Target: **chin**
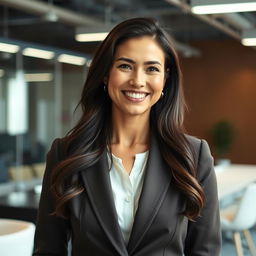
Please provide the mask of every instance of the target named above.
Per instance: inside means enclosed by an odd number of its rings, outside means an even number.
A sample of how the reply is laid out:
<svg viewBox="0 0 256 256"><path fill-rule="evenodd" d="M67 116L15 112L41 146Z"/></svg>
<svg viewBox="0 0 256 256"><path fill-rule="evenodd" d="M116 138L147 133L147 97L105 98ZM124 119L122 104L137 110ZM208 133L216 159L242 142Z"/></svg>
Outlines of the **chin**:
<svg viewBox="0 0 256 256"><path fill-rule="evenodd" d="M122 104L124 105L119 104L119 106L115 105L113 111L114 109L114 113L120 116L125 117L133 117L138 116L136 117L142 116L149 115L151 109L145 106L129 106Z"/></svg>
<svg viewBox="0 0 256 256"><path fill-rule="evenodd" d="M149 111L148 109L144 110L132 110L126 111L127 116L128 115L135 116L139 116L142 115L140 116L146 115L150 112Z"/></svg>

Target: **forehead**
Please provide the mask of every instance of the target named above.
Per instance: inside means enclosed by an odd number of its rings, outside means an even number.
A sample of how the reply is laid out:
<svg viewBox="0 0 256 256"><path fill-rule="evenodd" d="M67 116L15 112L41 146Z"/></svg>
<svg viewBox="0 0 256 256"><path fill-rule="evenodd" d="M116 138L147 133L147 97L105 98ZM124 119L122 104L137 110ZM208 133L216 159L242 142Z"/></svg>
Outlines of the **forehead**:
<svg viewBox="0 0 256 256"><path fill-rule="evenodd" d="M164 62L165 58L165 56L164 52L158 42L151 36L141 36L143 37L138 37L129 39L120 44L117 48L114 57L117 58L121 56L130 57L134 59L142 59L140 58L151 60L157 60L163 62Z"/></svg>

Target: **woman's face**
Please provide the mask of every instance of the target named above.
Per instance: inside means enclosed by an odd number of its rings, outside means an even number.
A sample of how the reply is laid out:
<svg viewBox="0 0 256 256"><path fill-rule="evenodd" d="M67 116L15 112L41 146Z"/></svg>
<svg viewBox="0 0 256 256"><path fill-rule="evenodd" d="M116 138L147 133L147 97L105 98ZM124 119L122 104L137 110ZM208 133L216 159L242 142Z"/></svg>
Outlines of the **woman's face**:
<svg viewBox="0 0 256 256"><path fill-rule="evenodd" d="M152 106L160 99L162 91L164 87L165 79L165 56L163 51L156 41L151 36L144 36L142 37L129 39L121 44L117 47L112 66L109 73L108 80L108 93L112 101L112 108L113 114L130 115L148 115Z"/></svg>

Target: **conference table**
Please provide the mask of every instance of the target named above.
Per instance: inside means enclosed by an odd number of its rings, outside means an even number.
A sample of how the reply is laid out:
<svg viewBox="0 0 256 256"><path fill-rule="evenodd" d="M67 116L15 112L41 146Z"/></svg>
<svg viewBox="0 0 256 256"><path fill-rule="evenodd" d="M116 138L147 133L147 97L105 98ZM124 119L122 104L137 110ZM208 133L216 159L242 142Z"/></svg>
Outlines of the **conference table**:
<svg viewBox="0 0 256 256"><path fill-rule="evenodd" d="M215 167L216 177L217 177L218 193L219 200L221 200L231 195L243 190L250 184L254 182L256 182L256 165L233 164L232 164L231 165L223 166L224 167L220 166Z"/></svg>
<svg viewBox="0 0 256 256"><path fill-rule="evenodd" d="M16 192L8 193L10 194L0 196L0 218L18 219L20 220L29 221L35 223L36 223L37 213L39 203L40 195L35 193L34 191L14 191Z"/></svg>

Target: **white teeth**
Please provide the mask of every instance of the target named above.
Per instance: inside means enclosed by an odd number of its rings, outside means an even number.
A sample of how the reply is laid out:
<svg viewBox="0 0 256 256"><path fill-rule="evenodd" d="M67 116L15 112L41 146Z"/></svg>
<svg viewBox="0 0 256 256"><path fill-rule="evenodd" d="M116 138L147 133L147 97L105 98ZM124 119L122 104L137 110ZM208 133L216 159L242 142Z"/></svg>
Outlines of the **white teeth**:
<svg viewBox="0 0 256 256"><path fill-rule="evenodd" d="M128 92L124 92L125 94L126 95L132 98L139 99L146 97L147 94L145 93L140 93Z"/></svg>

